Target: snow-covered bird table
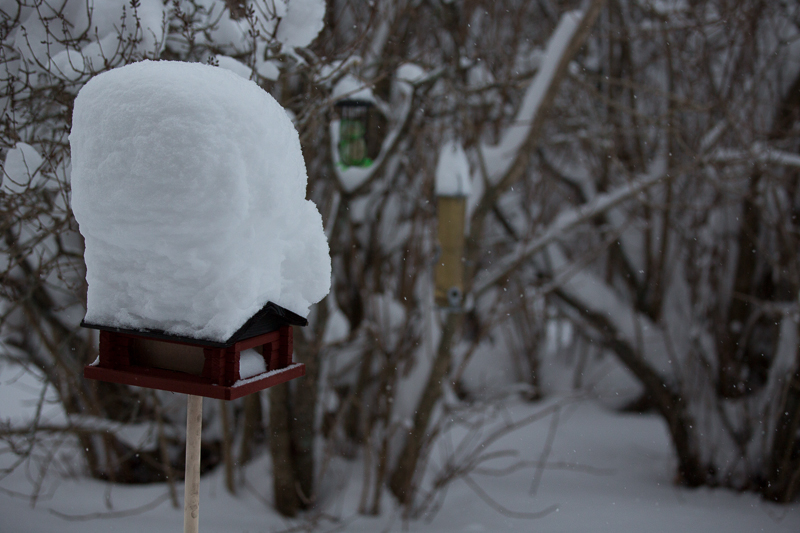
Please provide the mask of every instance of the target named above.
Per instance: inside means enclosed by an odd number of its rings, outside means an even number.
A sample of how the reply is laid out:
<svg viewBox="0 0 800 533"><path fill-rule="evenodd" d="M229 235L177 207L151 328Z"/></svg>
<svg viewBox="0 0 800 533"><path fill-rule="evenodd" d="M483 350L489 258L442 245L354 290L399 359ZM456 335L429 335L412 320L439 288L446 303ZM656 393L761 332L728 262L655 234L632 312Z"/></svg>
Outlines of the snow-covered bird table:
<svg viewBox="0 0 800 533"><path fill-rule="evenodd" d="M82 88L75 101L70 139L72 163L72 208L85 242L87 310L83 325L100 330L100 355L85 371L88 378L190 394L187 443L187 475L189 471L189 442L196 437L198 458L201 396L230 400L303 375L305 366L292 362L292 327L305 325L310 305L319 301L329 292L331 266L327 241L316 205L305 199L307 176L297 132L283 108L256 84L222 68L199 64L143 61L97 75Z"/></svg>

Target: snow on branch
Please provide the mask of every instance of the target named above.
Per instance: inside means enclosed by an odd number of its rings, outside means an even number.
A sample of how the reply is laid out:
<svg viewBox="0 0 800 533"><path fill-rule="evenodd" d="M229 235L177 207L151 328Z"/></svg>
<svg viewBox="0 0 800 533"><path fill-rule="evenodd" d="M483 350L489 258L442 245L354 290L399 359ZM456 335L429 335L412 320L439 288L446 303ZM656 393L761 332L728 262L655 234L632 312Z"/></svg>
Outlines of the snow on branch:
<svg viewBox="0 0 800 533"><path fill-rule="evenodd" d="M589 202L575 208L562 212L539 236L528 242L519 244L514 252L505 257L491 270L477 279L473 291L474 296L479 296L491 287L507 278L521 263L534 254L541 251L550 244L566 236L571 230L642 192L654 185L671 178L659 164L655 172L644 175L633 181L617 188L611 192L598 195Z"/></svg>
<svg viewBox="0 0 800 533"><path fill-rule="evenodd" d="M564 75L569 62L580 46L599 13L605 0L593 0L585 11L578 10L565 13L548 42L541 64L534 79L526 91L521 105L512 123L503 132L499 143L493 146L483 145L479 148L485 165L486 177L490 186L497 186L508 179L524 150L524 146L537 136L542 124L543 118L555 95L555 91Z"/></svg>
<svg viewBox="0 0 800 533"><path fill-rule="evenodd" d="M750 150L720 149L716 151L710 158L710 162L723 163L759 163L770 164L794 168L800 168L800 155L770 148L762 143L755 143Z"/></svg>
<svg viewBox="0 0 800 533"><path fill-rule="evenodd" d="M500 142L495 146L481 145L490 184L495 185L505 176L529 136L536 118L541 112L548 92L554 81L559 66L568 50L579 25L582 15L581 11L572 11L564 14L548 43L542 63L533 81L527 90L523 101L511 125L503 131Z"/></svg>
<svg viewBox="0 0 800 533"><path fill-rule="evenodd" d="M661 326L642 313L636 310L631 303L620 298L615 289L599 277L586 269L581 269L557 288L557 293L574 308L580 311L582 315L593 317L593 322L603 330L607 340L613 339L618 345L617 354L628 368L644 383L652 388L659 389L671 383L674 369L670 368L669 350L664 331ZM552 242L548 248L548 254L554 271L565 271L572 267L559 244Z"/></svg>

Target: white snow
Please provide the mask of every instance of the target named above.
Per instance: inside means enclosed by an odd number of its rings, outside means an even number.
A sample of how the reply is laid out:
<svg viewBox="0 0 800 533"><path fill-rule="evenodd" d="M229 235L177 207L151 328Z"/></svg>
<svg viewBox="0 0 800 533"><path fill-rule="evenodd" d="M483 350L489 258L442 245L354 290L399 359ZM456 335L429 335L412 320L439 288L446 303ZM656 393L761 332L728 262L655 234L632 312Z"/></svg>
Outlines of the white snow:
<svg viewBox="0 0 800 533"><path fill-rule="evenodd" d="M35 185L43 159L36 149L28 144L22 142L18 142L13 149L9 150L6 156L3 168L2 183L3 189L7 192L17 194L22 192Z"/></svg>
<svg viewBox="0 0 800 533"><path fill-rule="evenodd" d="M682 489L673 484L675 465L665 425L656 415L619 415L591 400L568 404L561 409L554 440L534 496L530 492L548 433L550 416L509 433L482 449L490 430L552 408L564 399L561 395L540 403L511 402L487 415L486 431L477 436L458 423L434 441L430 467L431 477L460 454L481 449L483 471L451 482L446 491L433 494L443 503L437 514L406 522L387 490L382 496L382 515L374 517L357 515L364 466L361 459L332 458L320 484L319 509L327 518L319 531L341 528L354 533L372 531L462 532L466 531L609 532L674 533L680 531L794 533L800 530L799 504L778 505L763 501L757 495L720 489ZM1 531L34 533L104 531L127 533L146 531L181 531L184 510L170 507L165 483L125 486L78 477L57 467L74 459L74 444L42 438L42 452L52 452L54 460L35 507L25 495L36 489L38 470L21 467L0 481ZM243 480L235 497L225 491L224 467L202 476L200 488L200 529L205 532L283 531L292 528L305 530L316 513L289 520L279 516L269 505L273 498L270 455L265 453L241 470ZM33 416L42 385L14 365L0 365L0 397L5 408L0 418L16 420ZM513 518L490 507L473 486L512 512L530 513L557 506L558 510L536 520ZM6 468L14 459L13 454L0 454L0 468ZM492 475L491 470L509 469L509 476ZM177 493L183 495L183 488L178 481Z"/></svg>
<svg viewBox="0 0 800 533"><path fill-rule="evenodd" d="M304 47L309 45L317 36L324 26L325 6L325 0L289 0L286 6L286 12L278 26L276 37L278 41L292 47Z"/></svg>
<svg viewBox="0 0 800 533"><path fill-rule="evenodd" d="M335 101L346 99L375 103L375 98L371 89L362 82L352 75L348 74L341 78L337 84L333 88L331 98Z"/></svg>
<svg viewBox="0 0 800 533"><path fill-rule="evenodd" d="M257 50L256 55L256 65L255 69L259 76L268 79L275 82L280 76L279 62L275 60L263 60L266 46L266 42L259 41L256 46Z"/></svg>
<svg viewBox="0 0 800 533"><path fill-rule="evenodd" d="M719 149L712 153L709 158L712 162L721 163L736 163L752 165L755 162L770 164L792 168L800 168L800 157L796 154L770 148L760 143L756 143L752 146L750 151L725 149Z"/></svg>
<svg viewBox="0 0 800 533"><path fill-rule="evenodd" d="M87 69L87 62L82 52L77 50L65 49L53 55L50 60L51 66L51 71L69 81L75 81L79 79Z"/></svg>
<svg viewBox="0 0 800 533"><path fill-rule="evenodd" d="M104 61L113 59L121 43L136 43L135 50L152 56L161 52L164 44L163 19L167 6L160 0L139 0L137 9L132 9L130 0L107 0L88 2L84 0L62 0L54 3L44 2L36 3L36 9L30 9L34 3L28 2L28 9L20 9L23 22L13 38L25 59L32 64L39 63L46 64L51 61L66 79L76 79L85 65L100 71L104 66ZM91 37L91 41L78 51L72 48L68 51L62 42L73 40L84 32Z"/></svg>
<svg viewBox="0 0 800 533"><path fill-rule="evenodd" d="M232 387L238 387L276 375L293 369L300 365L300 363L296 363L285 367L270 371L266 373L262 373L253 375L249 377L240 376L240 379L233 384ZM241 368L240 371L241 374Z"/></svg>
<svg viewBox="0 0 800 533"><path fill-rule="evenodd" d="M481 146L490 182L496 184L507 172L520 149L527 139L531 128L556 74L557 68L568 48L573 36L577 30L583 14L580 10L564 13L548 43L543 60L534 80L527 89L522 103L513 123L504 130L499 143L493 146L485 145Z"/></svg>
<svg viewBox="0 0 800 533"><path fill-rule="evenodd" d="M526 258L542 250L551 243L562 238L569 232L597 215L608 211L627 200L657 184L671 179L662 165L654 165L650 172L640 176L630 182L616 188L609 192L597 195L589 202L576 208L562 211L559 216L530 241L518 244L516 250L500 261L491 269L481 273L473 289L474 294L480 294L499 281L506 277Z"/></svg>
<svg viewBox="0 0 800 533"><path fill-rule="evenodd" d="M248 35L249 25L246 18L235 20L231 18L231 13L224 2L217 0L196 0L192 3L204 8L196 15L200 27L208 27L205 31L196 33L195 38L200 43L213 44L213 48L232 54L249 51L253 43L252 37ZM277 22L272 13L266 14L259 13L259 29L263 35L272 35ZM193 11L193 7L189 3L182 0L183 9ZM281 0L275 0L275 7L279 9L284 6ZM258 11L262 11L265 6L261 2L261 6L252 4ZM279 17L281 12L274 15ZM274 3L270 0L270 4Z"/></svg>
<svg viewBox="0 0 800 533"><path fill-rule="evenodd" d="M688 10L689 6L686 0L649 0L647 3L648 7L652 9L660 15L665 17L667 16L679 14Z"/></svg>
<svg viewBox="0 0 800 533"><path fill-rule="evenodd" d="M307 176L297 133L282 107L257 85L223 69L201 64L143 61L101 74L85 85L75 102L70 142L72 151L72 206L86 243L88 302L86 322L133 329L153 328L173 334L220 341L228 338L270 300L305 317L310 305L322 299L330 288L330 258L320 215L312 202L305 200Z"/></svg>
<svg viewBox="0 0 800 533"><path fill-rule="evenodd" d="M465 152L461 144L454 141L447 141L441 148L435 174L435 194L438 196L452 196L465 197L469 195L471 190L470 173L469 163Z"/></svg>
<svg viewBox="0 0 800 533"><path fill-rule="evenodd" d="M421 80L425 77L426 71L419 65L412 63L404 63L399 66L396 72L396 78L401 81L407 82L412 84Z"/></svg>
<svg viewBox="0 0 800 533"><path fill-rule="evenodd" d="M247 379L267 371L265 360L263 356L253 349L250 349L240 352L240 356L239 369L240 379Z"/></svg>
<svg viewBox="0 0 800 533"><path fill-rule="evenodd" d="M494 77L486 66L485 62L478 62L471 66L467 65L469 69L467 73L467 82L470 87L481 88L486 87L496 82Z"/></svg>
<svg viewBox="0 0 800 533"><path fill-rule="evenodd" d="M216 58L219 68L220 67L235 73L245 79L250 79L253 72L251 68L232 57L223 55L218 55Z"/></svg>

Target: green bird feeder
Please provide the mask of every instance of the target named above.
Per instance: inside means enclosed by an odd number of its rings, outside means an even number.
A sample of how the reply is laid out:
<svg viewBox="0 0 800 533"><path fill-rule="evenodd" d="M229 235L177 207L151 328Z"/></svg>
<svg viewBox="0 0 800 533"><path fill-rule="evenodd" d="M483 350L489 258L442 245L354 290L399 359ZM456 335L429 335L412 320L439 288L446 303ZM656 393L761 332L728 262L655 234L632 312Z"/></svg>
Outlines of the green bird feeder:
<svg viewBox="0 0 800 533"><path fill-rule="evenodd" d="M345 167L369 167L373 162L369 155L367 134L369 123L370 109L374 106L373 102L363 99L347 98L336 103L340 118L338 150L340 164Z"/></svg>

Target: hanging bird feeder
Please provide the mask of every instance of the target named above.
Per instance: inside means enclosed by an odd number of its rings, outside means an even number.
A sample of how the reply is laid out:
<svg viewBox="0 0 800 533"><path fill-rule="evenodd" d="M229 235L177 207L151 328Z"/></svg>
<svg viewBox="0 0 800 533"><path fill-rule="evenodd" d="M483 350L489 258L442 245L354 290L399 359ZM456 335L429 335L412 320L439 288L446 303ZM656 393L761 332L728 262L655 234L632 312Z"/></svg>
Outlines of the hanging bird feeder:
<svg viewBox="0 0 800 533"><path fill-rule="evenodd" d="M372 91L352 75L346 75L335 86L332 95L338 115L337 148L339 164L343 167L370 167L373 162L370 152L371 143L369 138L371 123L372 111L375 105L375 99Z"/></svg>
<svg viewBox="0 0 800 533"><path fill-rule="evenodd" d="M436 170L435 192L437 199L437 208L438 228L437 232L439 251L434 269L435 301L439 307L451 309L458 309L462 306L464 290L464 248L466 224L466 203L470 190L469 162L461 145L454 142L447 142L441 149Z"/></svg>
<svg viewBox="0 0 800 533"><path fill-rule="evenodd" d="M374 104L368 100L350 99L340 100L336 105L340 115L338 151L340 163L346 167L369 167L373 162L368 153L367 134L369 123L370 110Z"/></svg>

